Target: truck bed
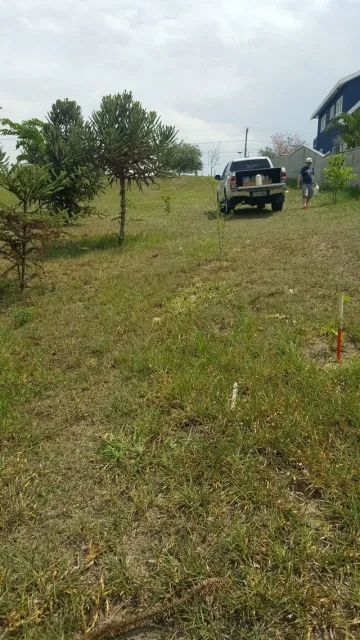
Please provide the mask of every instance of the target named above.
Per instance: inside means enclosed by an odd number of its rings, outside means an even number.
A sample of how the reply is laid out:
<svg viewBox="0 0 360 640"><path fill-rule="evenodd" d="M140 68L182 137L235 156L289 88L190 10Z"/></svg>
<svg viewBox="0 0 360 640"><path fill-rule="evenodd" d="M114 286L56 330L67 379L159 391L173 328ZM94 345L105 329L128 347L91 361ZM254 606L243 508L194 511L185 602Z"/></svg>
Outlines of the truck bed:
<svg viewBox="0 0 360 640"><path fill-rule="evenodd" d="M281 183L282 172L281 168L265 168L261 169L240 171L235 172L237 187L251 187L256 186L256 175L259 174L262 176L262 184L265 185L277 184Z"/></svg>

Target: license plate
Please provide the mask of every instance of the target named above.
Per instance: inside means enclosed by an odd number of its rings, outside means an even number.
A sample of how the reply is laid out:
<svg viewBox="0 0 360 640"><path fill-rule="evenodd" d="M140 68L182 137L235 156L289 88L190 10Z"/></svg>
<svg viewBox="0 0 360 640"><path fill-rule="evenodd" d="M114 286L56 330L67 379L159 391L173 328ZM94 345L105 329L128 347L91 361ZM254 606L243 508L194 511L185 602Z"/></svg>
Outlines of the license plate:
<svg viewBox="0 0 360 640"><path fill-rule="evenodd" d="M257 197L259 196L260 197L268 195L266 194L268 193L264 190L260 191L254 191L252 192L252 196Z"/></svg>

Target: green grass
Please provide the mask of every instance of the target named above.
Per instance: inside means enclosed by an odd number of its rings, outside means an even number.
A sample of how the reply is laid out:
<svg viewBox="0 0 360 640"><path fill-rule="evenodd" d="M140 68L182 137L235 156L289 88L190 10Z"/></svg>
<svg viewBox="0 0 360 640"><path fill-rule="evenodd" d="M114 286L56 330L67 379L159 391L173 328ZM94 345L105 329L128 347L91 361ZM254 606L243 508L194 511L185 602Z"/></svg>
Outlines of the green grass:
<svg viewBox="0 0 360 640"><path fill-rule="evenodd" d="M212 187L206 178L181 178L166 186L173 195L171 213L166 214L161 188L131 193L126 245L120 250L115 238L118 195L109 188L97 203L103 216L80 221L60 244L47 250L46 278L20 297L14 285L3 282L0 289L0 438L0 632L26 640L67 640L84 631L110 605L128 614L180 593L208 577L229 577L232 584L212 601L190 601L165 622L143 637L149 640L287 639L359 638L360 597L359 552L360 510L360 362L359 201L346 197L333 208L330 193L319 195L310 211L302 212L299 193L291 189L283 212L275 214L241 209L225 224L226 260L219 264ZM332 332L339 291L346 291L344 362L336 365ZM234 381L240 385L236 409L229 409Z"/></svg>

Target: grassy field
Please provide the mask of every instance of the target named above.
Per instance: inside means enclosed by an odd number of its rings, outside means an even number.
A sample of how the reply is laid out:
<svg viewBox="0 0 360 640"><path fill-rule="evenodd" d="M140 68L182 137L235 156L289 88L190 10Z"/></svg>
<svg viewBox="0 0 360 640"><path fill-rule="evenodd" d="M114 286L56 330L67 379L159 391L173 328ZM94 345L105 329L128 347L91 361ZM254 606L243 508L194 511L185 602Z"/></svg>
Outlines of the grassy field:
<svg viewBox="0 0 360 640"><path fill-rule="evenodd" d="M283 213L240 209L225 225L226 259L219 264L212 186L207 178L181 178L166 186L131 193L126 246L120 250L115 236L118 196L109 188L98 203L103 216L81 221L58 246L48 249L45 280L19 297L15 288L2 281L0 307L0 421L0 638L63 640L82 636L102 617L116 613L122 617L180 598L169 615L128 638L194 640L336 639L360 637L360 348L360 202L346 198L333 208L330 194L319 195L311 210L302 212L299 193L290 190ZM335 364L334 332L339 291L346 292L344 363ZM192 590L206 578L224 578L215 593L204 596ZM172 212L166 215L161 197L166 188L173 194ZM236 408L229 407L234 383L240 385Z"/></svg>

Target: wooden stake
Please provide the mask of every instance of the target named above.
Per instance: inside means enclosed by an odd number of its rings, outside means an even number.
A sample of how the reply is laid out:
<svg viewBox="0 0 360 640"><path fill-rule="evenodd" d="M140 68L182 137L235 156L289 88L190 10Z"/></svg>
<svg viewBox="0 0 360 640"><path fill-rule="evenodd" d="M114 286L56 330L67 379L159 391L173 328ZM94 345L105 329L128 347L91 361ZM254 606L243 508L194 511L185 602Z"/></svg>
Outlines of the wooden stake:
<svg viewBox="0 0 360 640"><path fill-rule="evenodd" d="M342 340L342 332L343 314L344 298L344 294L340 294L339 305L338 327L337 342L337 362L341 362L342 358L341 354Z"/></svg>
<svg viewBox="0 0 360 640"><path fill-rule="evenodd" d="M238 393L238 384L236 381L233 386L233 389L231 401L231 409L234 410L236 406L236 404Z"/></svg>

